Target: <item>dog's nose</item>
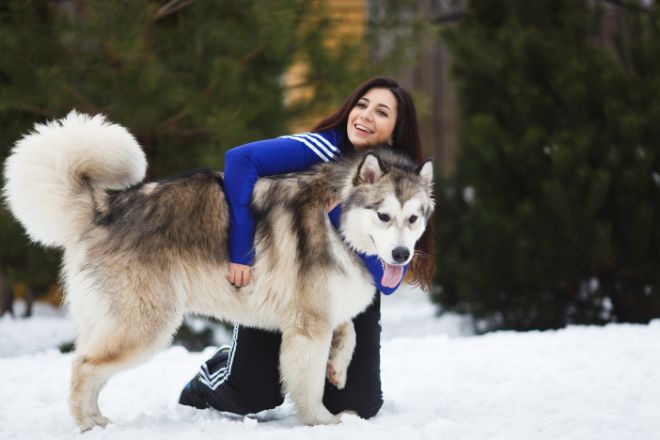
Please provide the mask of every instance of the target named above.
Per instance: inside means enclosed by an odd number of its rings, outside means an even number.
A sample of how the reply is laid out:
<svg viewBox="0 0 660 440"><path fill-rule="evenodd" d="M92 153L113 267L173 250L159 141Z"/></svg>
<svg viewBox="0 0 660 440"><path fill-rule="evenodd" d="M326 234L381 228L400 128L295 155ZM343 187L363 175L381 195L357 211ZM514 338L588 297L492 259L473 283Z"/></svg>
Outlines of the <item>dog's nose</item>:
<svg viewBox="0 0 660 440"><path fill-rule="evenodd" d="M406 247L400 246L398 247L397 247L392 251L392 255L393 259L396 263L402 263L408 259L410 255L410 251Z"/></svg>

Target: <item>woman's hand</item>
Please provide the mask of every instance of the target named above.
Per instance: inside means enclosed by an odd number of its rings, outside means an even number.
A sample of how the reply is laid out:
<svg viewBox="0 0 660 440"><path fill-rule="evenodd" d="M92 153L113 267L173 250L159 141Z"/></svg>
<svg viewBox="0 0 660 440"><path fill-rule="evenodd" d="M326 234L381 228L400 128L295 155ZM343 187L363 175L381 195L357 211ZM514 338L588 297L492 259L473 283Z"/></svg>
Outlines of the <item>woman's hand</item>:
<svg viewBox="0 0 660 440"><path fill-rule="evenodd" d="M236 263L229 263L229 272L226 278L231 284L237 287L242 287L246 286L250 283L251 279L251 266L244 265Z"/></svg>
<svg viewBox="0 0 660 440"><path fill-rule="evenodd" d="M240 288L248 285L251 280L251 266L244 265L236 263L229 263L229 272L226 278L233 285ZM339 197L333 195L325 201L324 206L326 212L332 211L340 202Z"/></svg>
<svg viewBox="0 0 660 440"><path fill-rule="evenodd" d="M333 210L340 202L340 198L335 195L334 195L325 201L324 206L324 207L327 213Z"/></svg>

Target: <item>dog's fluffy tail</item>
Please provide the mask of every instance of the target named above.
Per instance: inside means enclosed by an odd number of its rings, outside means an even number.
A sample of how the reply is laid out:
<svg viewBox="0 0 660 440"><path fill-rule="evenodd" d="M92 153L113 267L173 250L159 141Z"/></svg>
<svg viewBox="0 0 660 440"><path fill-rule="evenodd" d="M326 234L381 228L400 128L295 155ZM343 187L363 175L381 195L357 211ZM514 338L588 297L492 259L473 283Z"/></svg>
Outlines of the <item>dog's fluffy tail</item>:
<svg viewBox="0 0 660 440"><path fill-rule="evenodd" d="M80 236L91 224L95 210L95 193L106 189L119 190L138 183L144 178L147 165L144 153L135 139L125 128L107 121L102 115L90 116L73 111L64 118L44 124L36 124L33 131L17 142L5 163L4 170L5 174L4 197L14 216L22 223L31 239L46 246L63 246L67 243L78 240Z"/></svg>

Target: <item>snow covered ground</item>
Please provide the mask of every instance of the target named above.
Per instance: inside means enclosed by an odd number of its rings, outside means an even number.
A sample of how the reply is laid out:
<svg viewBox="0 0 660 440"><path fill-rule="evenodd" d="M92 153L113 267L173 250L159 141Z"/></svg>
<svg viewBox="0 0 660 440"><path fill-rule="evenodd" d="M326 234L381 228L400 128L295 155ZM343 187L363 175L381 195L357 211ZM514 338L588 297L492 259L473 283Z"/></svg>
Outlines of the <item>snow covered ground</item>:
<svg viewBox="0 0 660 440"><path fill-rule="evenodd" d="M101 408L115 422L104 430L97 428L81 436L69 416L66 401L71 355L47 348L69 340L74 328L62 314L37 308L37 316L29 321L0 318L0 439L115 439L119 440L184 439L372 439L376 440L449 439L660 439L660 320L647 325L611 325L604 327L573 327L558 331L520 333L502 332L479 336L470 335L468 320L455 316L434 317L434 309L420 291L404 291L383 299L382 376L386 403L378 416L368 421L346 414L338 426L302 427L290 402L277 409L251 417L232 417L209 410L199 411L176 404L180 389L213 350L193 354L178 346L163 351L146 364L113 378L100 398Z"/></svg>

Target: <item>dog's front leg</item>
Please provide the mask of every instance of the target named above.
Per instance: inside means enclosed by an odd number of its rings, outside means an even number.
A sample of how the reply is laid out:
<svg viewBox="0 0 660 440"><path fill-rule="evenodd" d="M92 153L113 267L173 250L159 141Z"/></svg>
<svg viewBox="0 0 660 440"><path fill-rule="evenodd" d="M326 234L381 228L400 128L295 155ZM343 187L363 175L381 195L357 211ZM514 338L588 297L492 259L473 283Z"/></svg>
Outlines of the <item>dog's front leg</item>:
<svg viewBox="0 0 660 440"><path fill-rule="evenodd" d="M325 372L332 332L329 326L316 323L312 329L298 327L289 329L283 329L280 356L280 363L281 377L285 392L291 396L304 423L310 425L339 423L339 418L328 411L322 402L325 380Z"/></svg>
<svg viewBox="0 0 660 440"><path fill-rule="evenodd" d="M332 340L328 362L328 378L332 381L334 381L337 388L342 389L345 387L347 378L347 371L352 358L356 342L356 336L354 326L351 320L339 325L333 332ZM334 372L334 377L331 376L331 372Z"/></svg>

